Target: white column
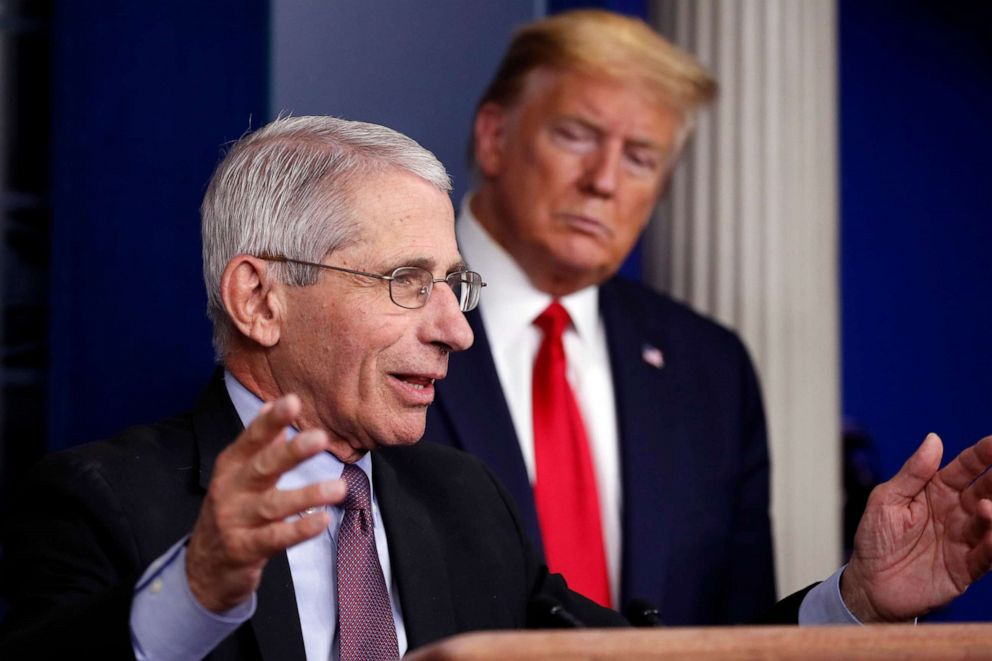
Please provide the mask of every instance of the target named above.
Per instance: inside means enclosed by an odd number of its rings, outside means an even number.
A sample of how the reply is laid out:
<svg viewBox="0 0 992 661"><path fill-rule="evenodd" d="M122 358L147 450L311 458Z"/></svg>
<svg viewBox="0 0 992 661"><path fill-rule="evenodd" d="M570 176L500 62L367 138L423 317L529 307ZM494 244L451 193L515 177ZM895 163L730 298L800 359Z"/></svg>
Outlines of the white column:
<svg viewBox="0 0 992 661"><path fill-rule="evenodd" d="M669 193L646 237L644 259L647 281L738 331L748 345L762 380L769 422L773 468L773 517L779 591L785 594L827 575L837 567L841 556L841 501L839 372L836 9L834 0L654 0L654 19L661 32L701 60L721 84L717 104L704 113L672 180Z"/></svg>

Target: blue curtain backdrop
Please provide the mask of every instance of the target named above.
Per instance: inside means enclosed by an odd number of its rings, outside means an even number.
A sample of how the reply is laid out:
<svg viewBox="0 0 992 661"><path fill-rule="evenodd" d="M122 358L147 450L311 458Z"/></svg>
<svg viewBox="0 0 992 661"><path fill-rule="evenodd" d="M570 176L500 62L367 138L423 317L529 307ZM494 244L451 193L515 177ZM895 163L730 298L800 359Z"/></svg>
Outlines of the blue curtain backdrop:
<svg viewBox="0 0 992 661"><path fill-rule="evenodd" d="M267 122L268 74L268 3L263 0L144 2L109 0L101 2L57 2L53 17L52 220L50 397L48 405L49 449L106 436L128 424L153 420L191 405L209 375L213 362L201 274L198 205L223 143L237 138L251 126Z"/></svg>
<svg viewBox="0 0 992 661"><path fill-rule="evenodd" d="M928 2L920 0L840 0L840 116L843 404L848 423L859 427L876 442L883 478L893 474L929 430L942 434L946 459L992 431L992 261L992 170L987 163L992 150L992 5L985 2ZM987 577L945 612L934 614L934 620L992 619L992 579Z"/></svg>

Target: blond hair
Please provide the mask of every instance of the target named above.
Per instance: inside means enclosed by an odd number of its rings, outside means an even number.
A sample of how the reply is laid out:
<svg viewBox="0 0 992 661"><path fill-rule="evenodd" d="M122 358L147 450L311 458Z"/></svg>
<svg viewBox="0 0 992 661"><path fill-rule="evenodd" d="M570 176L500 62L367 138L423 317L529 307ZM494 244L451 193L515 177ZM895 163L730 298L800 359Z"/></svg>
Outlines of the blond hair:
<svg viewBox="0 0 992 661"><path fill-rule="evenodd" d="M543 68L578 72L637 85L658 102L680 112L689 124L694 111L712 100L716 94L717 84L708 72L689 55L667 41L641 20L602 10L593 9L564 12L524 26L516 31L495 75L479 102L478 108L491 101L508 108L520 98L527 75L533 70Z"/></svg>

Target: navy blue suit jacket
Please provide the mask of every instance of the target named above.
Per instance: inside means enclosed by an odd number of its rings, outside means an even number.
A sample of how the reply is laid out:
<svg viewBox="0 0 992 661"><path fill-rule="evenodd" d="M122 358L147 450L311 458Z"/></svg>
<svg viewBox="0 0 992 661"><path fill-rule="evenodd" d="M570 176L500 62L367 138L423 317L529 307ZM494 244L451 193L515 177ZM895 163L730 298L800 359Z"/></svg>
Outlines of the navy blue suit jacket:
<svg viewBox="0 0 992 661"><path fill-rule="evenodd" d="M636 597L658 605L662 622L671 625L721 624L754 620L772 605L775 593L769 515L769 465L763 409L758 384L746 351L736 335L676 302L641 285L617 278L600 287L600 308L608 340L619 432L622 491L622 571L620 608ZM469 314L476 344L467 352L451 356L447 380L437 384L437 399L429 412L425 439L467 450L483 459L513 495L530 539L541 549L540 533L531 487L478 311ZM660 349L665 363L660 369L643 360L644 348Z"/></svg>

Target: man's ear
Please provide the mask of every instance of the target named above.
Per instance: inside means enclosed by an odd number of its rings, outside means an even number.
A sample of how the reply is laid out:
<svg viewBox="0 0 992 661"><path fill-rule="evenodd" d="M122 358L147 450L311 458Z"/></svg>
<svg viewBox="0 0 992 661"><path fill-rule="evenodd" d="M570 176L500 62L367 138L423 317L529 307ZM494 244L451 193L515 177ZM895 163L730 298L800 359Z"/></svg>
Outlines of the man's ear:
<svg viewBox="0 0 992 661"><path fill-rule="evenodd" d="M220 292L223 303L231 322L242 334L264 347L273 347L279 340L285 309L281 295L283 290L277 285L268 269L269 263L253 256L241 254L231 259L224 270L221 280Z"/></svg>
<svg viewBox="0 0 992 661"><path fill-rule="evenodd" d="M479 171L484 177L493 177L500 174L504 157L506 125L508 112L504 107L494 102L487 102L481 106L476 114L474 125L474 158Z"/></svg>

